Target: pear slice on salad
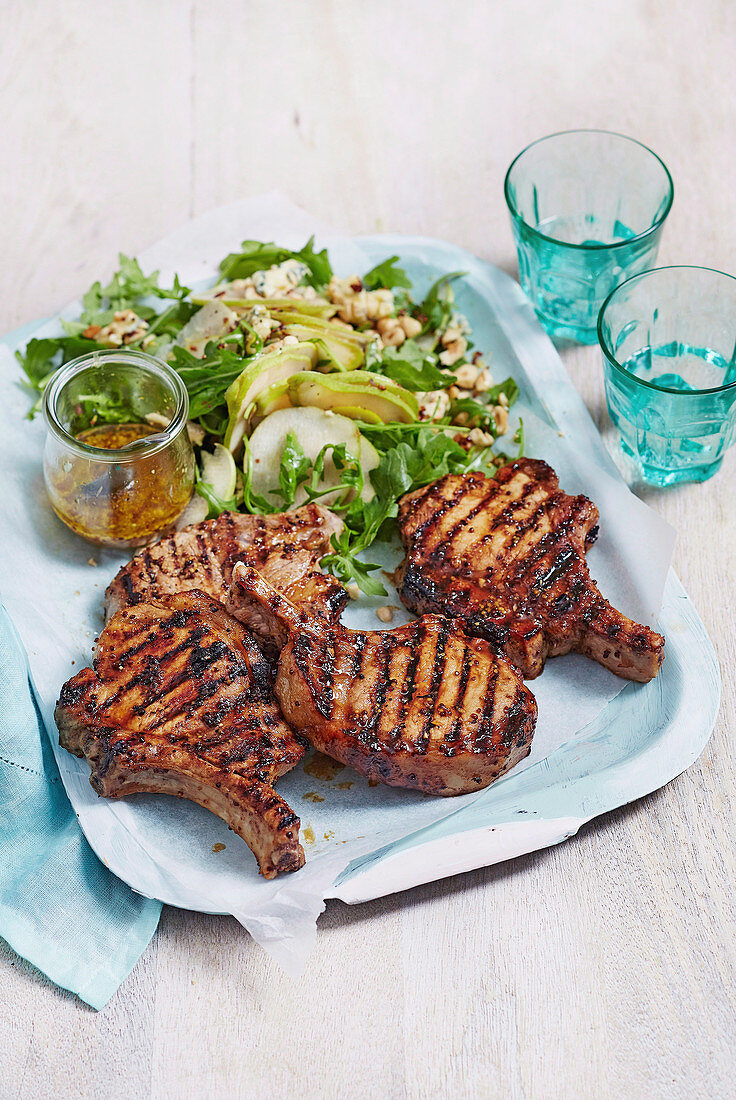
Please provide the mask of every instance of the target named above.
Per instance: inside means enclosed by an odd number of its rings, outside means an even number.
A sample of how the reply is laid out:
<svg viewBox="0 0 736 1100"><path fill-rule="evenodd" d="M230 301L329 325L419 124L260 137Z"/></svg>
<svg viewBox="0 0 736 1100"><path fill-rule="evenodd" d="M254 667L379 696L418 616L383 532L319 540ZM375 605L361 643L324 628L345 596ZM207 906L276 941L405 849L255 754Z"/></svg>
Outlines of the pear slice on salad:
<svg viewBox="0 0 736 1100"><path fill-rule="evenodd" d="M300 315L325 319L334 315L338 307L329 302L311 299L285 298L246 298L228 292L228 284L222 285L191 294L192 303L203 305L211 301L219 301L229 308L241 311L256 306L263 306L270 312L295 312Z"/></svg>
<svg viewBox="0 0 736 1100"><path fill-rule="evenodd" d="M313 463L324 446L344 444L348 453L359 463L363 473L364 482L360 497L367 502L375 495L369 476L371 470L377 467L380 459L379 453L361 434L352 420L319 408L290 408L276 411L261 422L248 440L246 461L249 469L251 490L270 501L278 500L273 491L278 489L282 455L290 433L294 436L308 459ZM325 489L342 485L342 477L328 452L319 489ZM319 498L319 503L329 506L337 501L349 500L354 490L340 488ZM289 510L300 507L308 498L302 485L296 492L295 499Z"/></svg>
<svg viewBox="0 0 736 1100"><path fill-rule="evenodd" d="M183 327L176 338L175 344L183 347L198 359L204 356L206 345L209 341L218 340L232 332L236 327L239 319L237 314L221 301L210 301L197 311Z"/></svg>
<svg viewBox="0 0 736 1100"><path fill-rule="evenodd" d="M331 409L347 417L373 423L384 423L395 422L412 423L418 419L418 402L414 394L381 375L362 370L331 374L309 371L292 375L287 382L287 391L292 405Z"/></svg>
<svg viewBox="0 0 736 1100"><path fill-rule="evenodd" d="M281 324L304 324L315 330L319 330L320 334L326 333L354 343L364 348L375 339L375 334L372 330L362 331L349 327L340 321L333 319L327 319L315 316L306 319L296 311L276 309L274 313Z"/></svg>
<svg viewBox="0 0 736 1100"><path fill-rule="evenodd" d="M305 343L270 352L266 351L255 357L229 387L225 394L229 415L229 419L223 445L234 455L239 451L246 433L258 396L271 387L287 379L292 374L313 369L318 362L318 350L313 344Z"/></svg>
<svg viewBox="0 0 736 1100"><path fill-rule="evenodd" d="M267 416L280 409L293 407L289 396L288 387L288 379L274 384L264 391L256 398L250 420L250 426L254 427Z"/></svg>
<svg viewBox="0 0 736 1100"><path fill-rule="evenodd" d="M332 325L328 322L318 324L315 319L302 321L290 320L284 324L284 334L294 336L301 342L314 342L323 354L319 358L326 358L334 370L353 371L360 369L365 360L365 348L370 340L355 340L354 336L364 336L360 333L353 333L336 325ZM286 318L277 316L277 320L284 322Z"/></svg>
<svg viewBox="0 0 736 1100"><path fill-rule="evenodd" d="M175 525L177 530L181 530L186 527L193 524L197 524L207 519L209 512L209 506L207 502L204 498L195 492L178 518Z"/></svg>
<svg viewBox="0 0 736 1100"><path fill-rule="evenodd" d="M224 500L232 498L235 492L237 476L237 467L230 451L220 443L215 443L213 453L201 452L202 481L209 484L216 495Z"/></svg>

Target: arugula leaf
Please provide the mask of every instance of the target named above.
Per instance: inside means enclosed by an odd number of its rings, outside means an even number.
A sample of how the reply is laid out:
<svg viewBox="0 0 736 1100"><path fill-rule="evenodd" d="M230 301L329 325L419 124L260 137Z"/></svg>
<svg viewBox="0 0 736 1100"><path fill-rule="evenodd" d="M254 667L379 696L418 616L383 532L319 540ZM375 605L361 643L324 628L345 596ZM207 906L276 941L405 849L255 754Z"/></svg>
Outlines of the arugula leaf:
<svg viewBox="0 0 736 1100"><path fill-rule="evenodd" d="M312 236L301 250L293 251L277 245L273 242L261 242L253 240L242 241L240 252L229 254L219 265L223 278L228 281L239 278L246 278L258 271L267 269L288 259L294 259L306 264L309 270L307 282L316 288L320 288L328 284L333 274L326 248L316 253L314 247L314 236Z"/></svg>
<svg viewBox="0 0 736 1100"><path fill-rule="evenodd" d="M405 493L427 484L449 473L463 473L472 469L479 469L490 474L495 472L497 455L489 448L469 453L452 437L453 430L432 425L360 425L361 431L371 435L374 445L383 450L378 467L370 473L375 495L367 502L354 498L344 513L344 526L340 535L332 538L332 552L321 559L321 564L344 581L355 581L363 591L369 594L385 594L385 587L371 574L377 567L358 558L376 539L389 538L395 533L394 521L398 511L398 500ZM411 437L397 440L404 429L411 429L403 434Z"/></svg>
<svg viewBox="0 0 736 1100"><path fill-rule="evenodd" d="M336 471L341 475L340 488L346 489L330 506L333 511L342 512L350 509L353 500L359 499L364 486L363 469L358 459L348 450L346 444L325 444L314 461L311 477L306 489L309 500L313 501L335 491L335 486L319 487L323 480L325 463L329 453Z"/></svg>
<svg viewBox="0 0 736 1100"><path fill-rule="evenodd" d="M408 339L398 347L389 346L383 350L381 360L377 367L384 375L410 391L428 391L446 388L457 380L454 375L443 373L435 364L435 357L425 351L412 339Z"/></svg>
<svg viewBox="0 0 736 1100"><path fill-rule="evenodd" d="M142 304L142 300L152 297L164 300L171 299L181 302L189 295L190 290L181 284L176 274L173 287L169 289L158 287L159 272L155 271L148 275L144 274L137 260L120 253L118 258L119 268L113 275L109 284L104 287L97 280L83 296L83 310L79 323L83 328L91 324L108 325L116 311L133 308L138 315L146 320L156 316L156 310Z"/></svg>
<svg viewBox="0 0 736 1100"><path fill-rule="evenodd" d="M362 281L365 289L370 290L385 288L389 289L398 288L410 289L412 285L405 272L402 268L397 266L400 256L394 255L381 262L364 275Z"/></svg>
<svg viewBox="0 0 736 1100"><path fill-rule="evenodd" d="M461 271L457 271L442 276L433 284L419 307L418 312L426 318L423 331L443 330L448 324L454 306L454 295L449 283L468 273Z"/></svg>
<svg viewBox="0 0 736 1100"><path fill-rule="evenodd" d="M250 360L239 355L225 347L221 348L211 340L206 346L203 358L197 358L186 349L176 344L171 350L170 365L177 371L185 385L190 399L190 420L200 420L207 429L215 434L222 434L227 418L225 395L227 388L242 372Z"/></svg>
<svg viewBox="0 0 736 1100"><path fill-rule="evenodd" d="M307 480L313 463L306 455L294 432L289 432L282 453L279 474L279 491L287 507L294 503L297 489Z"/></svg>
<svg viewBox="0 0 736 1100"><path fill-rule="evenodd" d="M381 567L377 564L364 562L355 557L355 552L351 544L350 532L346 528L338 535L333 535L331 539L333 551L322 558L320 564L332 573L345 584L356 582L361 590L368 595L387 595L387 590L381 581L370 574Z"/></svg>
<svg viewBox="0 0 736 1100"><path fill-rule="evenodd" d="M33 338L27 344L24 352L17 350L15 356L25 373L27 380L24 384L30 389L41 395L58 368L65 363L91 351L99 350L99 346L92 340L76 336L65 336L57 338ZM40 409L41 401L40 396L27 415L31 420Z"/></svg>
<svg viewBox="0 0 736 1100"><path fill-rule="evenodd" d="M202 480L198 470L195 485L195 491L208 503L209 509L207 518L211 519L215 518L225 511L232 511L237 509L237 500L235 495L230 498L223 498L218 495L211 484Z"/></svg>
<svg viewBox="0 0 736 1100"><path fill-rule="evenodd" d="M106 308L111 309L129 308L135 304L137 299L149 297L179 300L189 295L190 290L181 284L176 274L172 289L160 288L158 284L159 270L155 271L146 277L137 260L120 253L118 258L119 262L119 270L114 273L110 283L102 289L99 282L95 283L83 300L85 312L89 310L98 311L107 303Z"/></svg>
<svg viewBox="0 0 736 1100"><path fill-rule="evenodd" d="M492 406L488 404L478 401L471 397L458 398L451 401L450 410L450 416L453 421L461 412L467 415L467 427L478 427L491 433L494 437L498 434L492 414Z"/></svg>
<svg viewBox="0 0 736 1100"><path fill-rule="evenodd" d="M513 405L519 395L519 388L513 378L510 377L483 394L484 401L480 401L471 397L454 399L451 403L450 414L453 419L460 413L466 413L468 417L468 425L477 426L498 437L499 433L492 415L492 408L497 405L500 394L506 394L509 406Z"/></svg>
<svg viewBox="0 0 736 1100"><path fill-rule="evenodd" d="M160 345L161 337L174 335L183 325L196 307L184 300L189 293L189 289L181 284L176 275L172 289L159 288L157 271L146 277L137 261L120 253L119 258L120 268L113 276L111 282L104 288L96 281L83 297L83 312L78 322L61 321L65 335L57 338L35 338L29 341L23 353L17 351L16 356L26 374L29 388L41 393L59 367L80 355L100 350L100 346L95 340L82 335L90 324L108 325L117 309L134 308L137 315L146 320L153 319L144 336L156 335L155 344L146 344L153 351ZM162 299L173 299L177 302L157 316L155 310L139 303L138 299L152 296ZM32 419L41 402L37 402L27 415ZM143 341L143 337L128 346L136 346Z"/></svg>
<svg viewBox="0 0 736 1100"><path fill-rule="evenodd" d="M513 377L509 377L485 393L484 396L490 404L496 405L501 394L505 394L508 401L509 406L513 405L519 397L520 390Z"/></svg>
<svg viewBox="0 0 736 1100"><path fill-rule="evenodd" d="M519 425L513 437L513 442L518 444L518 452L516 457L519 458L523 457L525 452L525 432L523 420L520 416L519 421Z"/></svg>

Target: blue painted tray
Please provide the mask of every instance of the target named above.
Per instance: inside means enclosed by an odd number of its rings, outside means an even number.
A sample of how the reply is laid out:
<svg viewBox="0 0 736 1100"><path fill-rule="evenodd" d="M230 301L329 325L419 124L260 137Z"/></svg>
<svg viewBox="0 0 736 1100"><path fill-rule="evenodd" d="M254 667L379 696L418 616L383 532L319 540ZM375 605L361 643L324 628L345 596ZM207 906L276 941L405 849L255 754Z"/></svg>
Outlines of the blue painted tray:
<svg viewBox="0 0 736 1100"><path fill-rule="evenodd" d="M669 573L660 625L667 638L667 659L657 680L648 685L627 685L586 728L539 763L499 781L480 796L430 826L351 862L325 893L353 904L557 843L574 834L585 821L653 791L686 769L697 757L706 743L718 710L720 679L714 651L700 620L675 575ZM356 243L373 262L397 252L415 277L462 268L468 273L467 285L483 315L482 346L520 382L526 402L537 416L554 428L560 425L606 473L620 477L580 397L574 389L555 350L517 284L503 272L451 246L432 240L388 236L364 238ZM158 884L154 894L163 901L209 912L216 911L192 890L183 894L181 881L176 889ZM148 893L144 859L132 878L112 863L112 868L142 893ZM59 760L68 790L77 763L63 753ZM5 339L7 344L17 347L36 325ZM97 851L99 838L93 827L86 834ZM112 856L110 846L97 852L103 858ZM90 796L85 773L82 786Z"/></svg>

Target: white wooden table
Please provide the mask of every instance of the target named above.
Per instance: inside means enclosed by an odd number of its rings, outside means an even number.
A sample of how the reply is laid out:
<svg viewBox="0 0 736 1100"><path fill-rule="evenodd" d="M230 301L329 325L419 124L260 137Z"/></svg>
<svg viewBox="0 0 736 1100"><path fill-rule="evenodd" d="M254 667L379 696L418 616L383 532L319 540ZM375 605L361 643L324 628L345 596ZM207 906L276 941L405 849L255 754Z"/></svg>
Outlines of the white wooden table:
<svg viewBox="0 0 736 1100"><path fill-rule="evenodd" d="M736 166L736 6L729 0L610 0L592 5L573 0L355 0L351 3L178 0L0 1L0 207L3 211L0 316L2 331L52 310L112 270L118 249L134 254L194 214L225 201L279 187L322 219L350 232L395 231L443 236L512 271L516 268L501 188L506 164L529 140L559 129L592 125L630 133L656 148L674 173L676 195L659 259L736 269L734 177ZM96 1014L48 983L0 942L0 1095L4 1097L286 1097L711 1098L736 1096L736 913L734 905L734 632L736 451L716 478L704 485L645 495L680 531L674 562L717 645L725 674L723 707L713 738L697 764L663 790L590 825L558 848L354 908L330 902L305 977L291 985L235 921L166 910L152 945L108 1008ZM566 352L566 362L599 424L606 422L597 349Z"/></svg>

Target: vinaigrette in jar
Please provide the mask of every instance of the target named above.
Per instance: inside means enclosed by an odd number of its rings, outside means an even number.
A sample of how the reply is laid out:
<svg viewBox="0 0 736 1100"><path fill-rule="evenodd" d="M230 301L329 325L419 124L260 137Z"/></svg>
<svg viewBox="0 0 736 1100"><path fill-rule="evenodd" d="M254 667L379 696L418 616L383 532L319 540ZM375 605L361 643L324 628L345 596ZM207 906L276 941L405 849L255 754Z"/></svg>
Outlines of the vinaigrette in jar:
<svg viewBox="0 0 736 1100"><path fill-rule="evenodd" d="M45 483L52 507L61 520L76 533L97 544L120 547L144 545L173 524L190 500L194 482L194 459L187 431L188 397L180 378L163 362L143 353L111 351L85 356L62 367L46 389L44 408L48 431L44 460ZM146 417L165 423L165 427L153 427ZM114 415L115 423L99 422Z"/></svg>

